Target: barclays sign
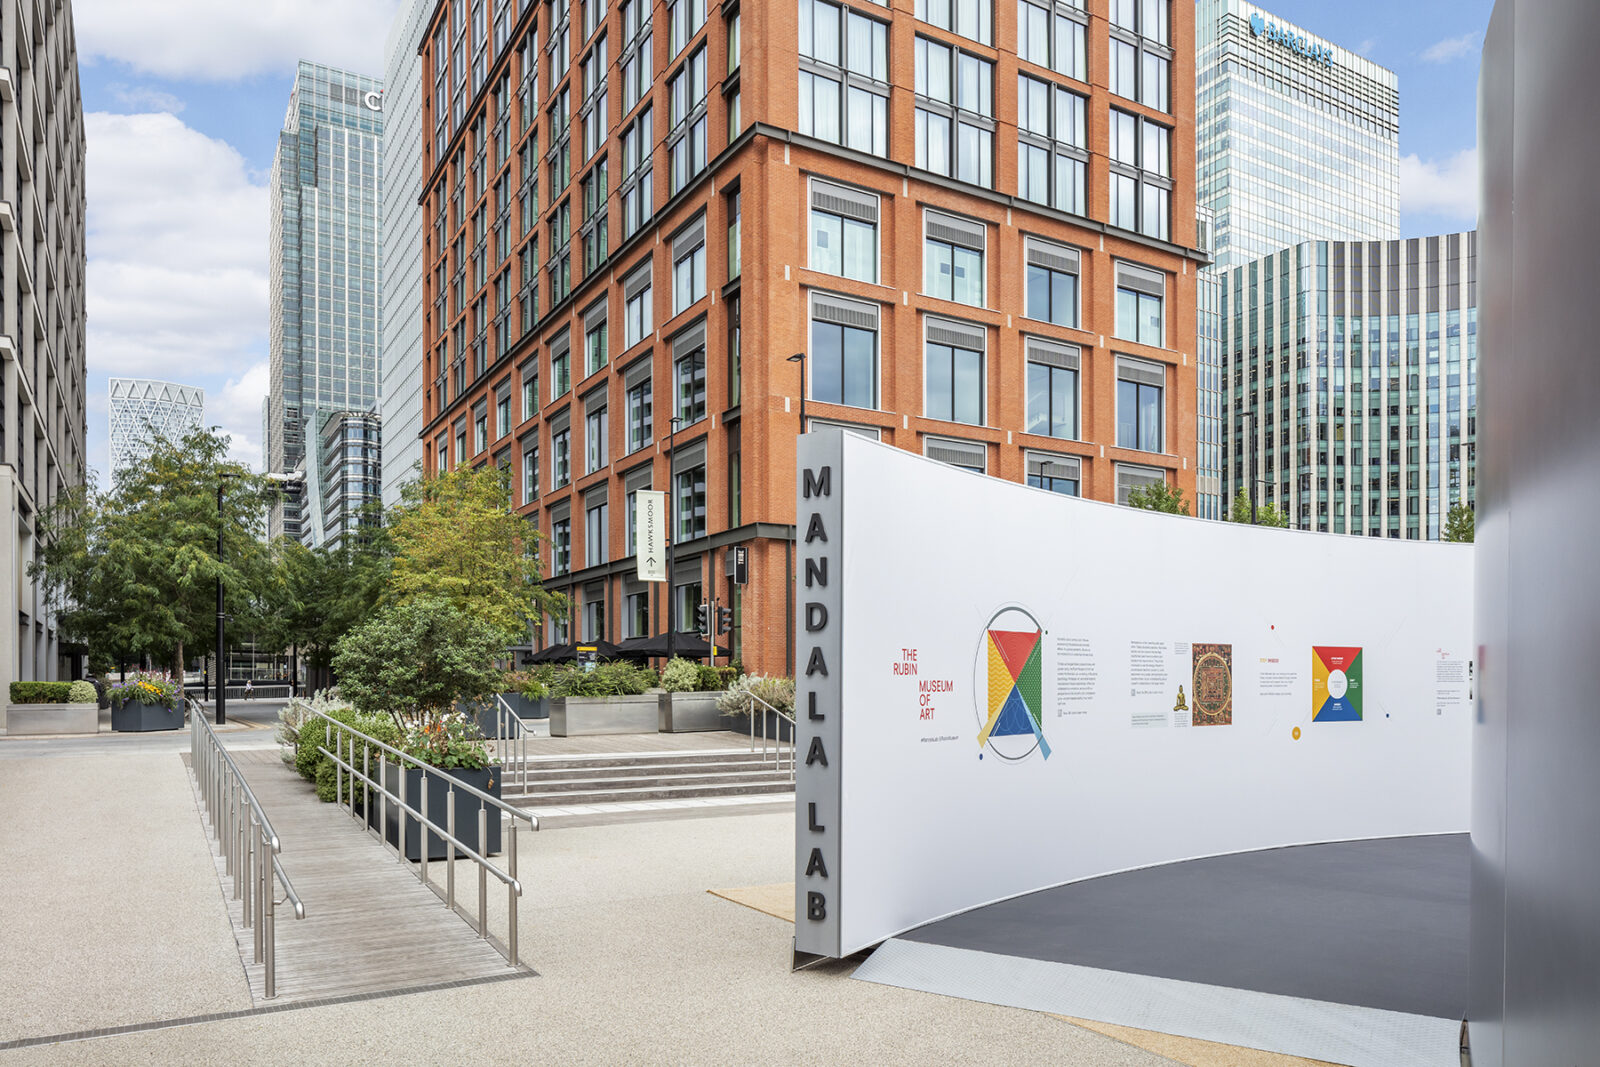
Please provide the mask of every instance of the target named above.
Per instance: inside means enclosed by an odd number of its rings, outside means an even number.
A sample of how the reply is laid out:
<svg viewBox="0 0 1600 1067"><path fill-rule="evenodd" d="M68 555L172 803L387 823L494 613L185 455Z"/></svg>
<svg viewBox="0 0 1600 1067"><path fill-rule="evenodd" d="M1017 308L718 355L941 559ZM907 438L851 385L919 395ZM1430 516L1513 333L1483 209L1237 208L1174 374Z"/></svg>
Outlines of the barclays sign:
<svg viewBox="0 0 1600 1067"><path fill-rule="evenodd" d="M1328 67L1332 67L1332 51L1328 47L1308 42L1307 38L1290 33L1281 27L1269 23L1259 14L1251 14L1250 21L1252 36L1264 37L1281 45L1298 55Z"/></svg>

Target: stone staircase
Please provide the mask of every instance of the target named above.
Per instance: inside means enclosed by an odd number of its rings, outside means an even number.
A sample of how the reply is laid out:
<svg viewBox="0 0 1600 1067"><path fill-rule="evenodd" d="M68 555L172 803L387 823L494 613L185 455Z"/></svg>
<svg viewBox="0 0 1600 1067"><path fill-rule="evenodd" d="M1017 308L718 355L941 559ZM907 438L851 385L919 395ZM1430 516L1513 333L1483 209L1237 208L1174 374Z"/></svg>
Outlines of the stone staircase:
<svg viewBox="0 0 1600 1067"><path fill-rule="evenodd" d="M696 807L715 809L737 804L759 803L774 807L791 800L794 788L786 756L781 770L774 766L770 751L766 756L734 747L715 750L537 756L528 757L525 786L515 764L505 769L501 793L506 802L547 817L625 815L648 817L650 812Z"/></svg>

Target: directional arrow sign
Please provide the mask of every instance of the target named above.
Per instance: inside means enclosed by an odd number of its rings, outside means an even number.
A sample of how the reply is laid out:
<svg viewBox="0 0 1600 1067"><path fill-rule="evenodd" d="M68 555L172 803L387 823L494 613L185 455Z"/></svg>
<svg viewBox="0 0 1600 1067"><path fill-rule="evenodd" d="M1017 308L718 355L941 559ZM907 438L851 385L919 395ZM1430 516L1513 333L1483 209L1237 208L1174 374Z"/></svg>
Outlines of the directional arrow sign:
<svg viewBox="0 0 1600 1067"><path fill-rule="evenodd" d="M665 559L666 537L666 492L638 491L635 495L635 551L637 566L637 576L640 581L667 581Z"/></svg>

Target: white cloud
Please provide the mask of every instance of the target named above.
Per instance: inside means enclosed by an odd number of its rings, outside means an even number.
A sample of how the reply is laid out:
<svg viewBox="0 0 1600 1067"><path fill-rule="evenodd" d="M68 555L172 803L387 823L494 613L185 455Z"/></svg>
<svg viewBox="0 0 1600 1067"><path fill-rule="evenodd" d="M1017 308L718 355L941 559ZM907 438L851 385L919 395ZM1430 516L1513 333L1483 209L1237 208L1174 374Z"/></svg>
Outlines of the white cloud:
<svg viewBox="0 0 1600 1067"><path fill-rule="evenodd" d="M1442 39L1422 51L1421 57L1425 62L1442 64L1471 55L1477 50L1480 35L1475 32L1469 32L1458 37Z"/></svg>
<svg viewBox="0 0 1600 1067"><path fill-rule="evenodd" d="M173 94L145 86L130 86L120 83L113 83L106 87L108 92L121 104L132 111L166 112L172 114L178 114L184 110L186 104Z"/></svg>
<svg viewBox="0 0 1600 1067"><path fill-rule="evenodd" d="M1401 207L1403 212L1452 216L1465 220L1475 220L1478 213L1479 181L1478 148L1472 147L1441 160L1422 160L1414 153L1400 158Z"/></svg>
<svg viewBox="0 0 1600 1067"><path fill-rule="evenodd" d="M262 361L251 366L241 375L229 378L219 391L208 390L205 402L205 421L208 426L220 426L231 438L230 456L258 471L263 469L262 460L261 422L262 402L269 390L270 376L269 363Z"/></svg>
<svg viewBox="0 0 1600 1067"><path fill-rule="evenodd" d="M1366 38L1356 46L1355 51L1359 54L1368 57L1377 44L1377 41L1372 38Z"/></svg>
<svg viewBox="0 0 1600 1067"><path fill-rule="evenodd" d="M382 73L384 40L400 0L150 0L76 0L73 6L79 53L88 59L103 58L124 62L139 71L165 77L229 81L266 72L287 72L302 58L375 75Z"/></svg>
<svg viewBox="0 0 1600 1067"><path fill-rule="evenodd" d="M88 357L92 372L152 376L191 381L201 376L237 373L265 349L268 293L267 257L268 187L254 180L240 154L226 143L204 136L170 114L116 115L95 112L86 116L88 152Z"/></svg>

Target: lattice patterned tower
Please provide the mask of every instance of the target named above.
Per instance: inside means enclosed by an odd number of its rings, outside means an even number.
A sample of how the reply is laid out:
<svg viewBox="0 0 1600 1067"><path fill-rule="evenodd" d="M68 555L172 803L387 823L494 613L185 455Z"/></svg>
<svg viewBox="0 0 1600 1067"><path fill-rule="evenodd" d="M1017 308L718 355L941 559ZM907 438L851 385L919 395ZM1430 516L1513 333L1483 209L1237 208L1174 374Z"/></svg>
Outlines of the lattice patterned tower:
<svg viewBox="0 0 1600 1067"><path fill-rule="evenodd" d="M111 378L109 382L109 407L108 411L110 470L112 479L146 453L156 434L175 439L203 426L204 391L199 388L165 381L146 379Z"/></svg>

